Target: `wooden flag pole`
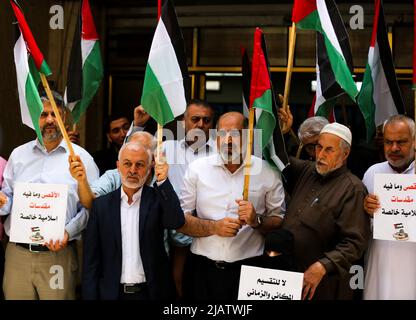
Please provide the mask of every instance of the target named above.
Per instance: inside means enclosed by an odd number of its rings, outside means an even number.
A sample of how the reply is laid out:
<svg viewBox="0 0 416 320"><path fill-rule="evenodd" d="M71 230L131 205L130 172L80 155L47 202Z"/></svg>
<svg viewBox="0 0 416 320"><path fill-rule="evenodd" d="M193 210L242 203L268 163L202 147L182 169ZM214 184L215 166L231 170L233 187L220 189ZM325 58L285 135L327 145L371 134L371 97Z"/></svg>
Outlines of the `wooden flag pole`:
<svg viewBox="0 0 416 320"><path fill-rule="evenodd" d="M247 139L247 147L245 160L244 177L243 199L243 200L247 201L248 199L249 186L250 180L251 158L252 152L253 138L254 120L255 112L255 108L251 107L249 111L249 127Z"/></svg>
<svg viewBox="0 0 416 320"><path fill-rule="evenodd" d="M288 101L290 92L291 78L293 70L293 64L295 47L296 39L296 26L294 22L292 22L292 26L290 27L289 46L288 60L286 78L284 93L283 106L285 111L288 107Z"/></svg>
<svg viewBox="0 0 416 320"><path fill-rule="evenodd" d="M42 83L48 97L50 104L51 104L61 132L67 144L71 157L75 156L75 153L71 142L70 141L59 111L56 105L56 103L51 91L47 80L44 74L43 73L39 73L41 78Z"/></svg>
<svg viewBox="0 0 416 320"><path fill-rule="evenodd" d="M156 162L159 163L160 163L161 157L162 139L163 137L163 126L158 123L157 128L157 149Z"/></svg>
<svg viewBox="0 0 416 320"><path fill-rule="evenodd" d="M296 159L299 159L301 154L302 148L303 150L303 145L301 141L298 147L298 149L296 155Z"/></svg>
<svg viewBox="0 0 416 320"><path fill-rule="evenodd" d="M157 126L157 148L156 163L160 163L161 153L161 149L163 134L163 126L158 123ZM162 7L162 0L158 0L158 21L160 20Z"/></svg>

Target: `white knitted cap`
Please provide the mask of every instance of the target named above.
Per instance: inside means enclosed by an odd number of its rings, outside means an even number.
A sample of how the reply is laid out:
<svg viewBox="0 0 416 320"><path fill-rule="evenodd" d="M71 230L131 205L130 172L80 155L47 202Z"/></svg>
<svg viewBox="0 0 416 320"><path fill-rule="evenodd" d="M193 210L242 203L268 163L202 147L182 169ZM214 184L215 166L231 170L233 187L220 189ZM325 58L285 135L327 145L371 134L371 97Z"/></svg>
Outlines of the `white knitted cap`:
<svg viewBox="0 0 416 320"><path fill-rule="evenodd" d="M327 124L321 131L320 134L325 133L329 133L337 136L343 139L344 140L351 146L352 139L352 135L350 129L347 127L339 123L334 122L334 123Z"/></svg>

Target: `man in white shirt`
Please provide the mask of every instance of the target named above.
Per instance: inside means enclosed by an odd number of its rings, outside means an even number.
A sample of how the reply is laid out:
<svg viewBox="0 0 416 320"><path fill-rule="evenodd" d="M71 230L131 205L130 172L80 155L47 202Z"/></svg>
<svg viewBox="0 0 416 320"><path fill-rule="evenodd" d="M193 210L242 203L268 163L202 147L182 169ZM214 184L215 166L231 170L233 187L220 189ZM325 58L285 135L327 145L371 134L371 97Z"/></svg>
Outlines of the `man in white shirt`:
<svg viewBox="0 0 416 320"><path fill-rule="evenodd" d="M186 224L178 231L194 237L191 247L192 268L191 272L192 284L192 298L198 300L228 300L237 298L240 270L242 264L255 265L261 264L264 247L264 233L279 227L283 219L284 191L279 174L264 161L256 157L252 156L252 162L248 202L242 199L244 180L244 174L246 166L243 162L244 155L241 136L247 124L243 114L236 112L228 112L219 118L217 128L217 145L218 153L196 160L189 165L184 181L184 187L180 196L182 208L185 213Z"/></svg>
<svg viewBox="0 0 416 320"><path fill-rule="evenodd" d="M10 226L10 219L13 197L14 183L19 182L54 184L65 184L69 186L64 240L53 243L48 243L44 246L9 242L7 246L4 280L4 291L6 299L17 299L21 300L38 299L75 299L75 289L78 264L74 240L79 240L88 220L88 211L80 204L77 192L77 182L71 176L68 169L68 160L69 154L68 147L63 139L50 102L46 97L42 97L44 108L39 119L39 124L42 134L44 146L37 139L14 149L6 166L3 177L2 192L8 198L3 207L0 203L0 215L9 215L5 225L6 232L9 236ZM98 178L98 169L90 155L82 148L73 144L74 151L84 162L86 174L92 182ZM61 266L63 270L63 286L54 287L50 285L51 278L57 275L50 272L52 266ZM56 92L55 99L63 119L63 101Z"/></svg>
<svg viewBox="0 0 416 320"><path fill-rule="evenodd" d="M179 201L167 177L168 164L156 164L155 168L156 182L153 189L145 184L151 167L152 157L151 151L142 145L130 142L124 145L120 150L117 165L121 177L122 187L94 200L91 215L86 232L84 245L83 292L84 299L121 300L164 300L173 299L175 295L174 283L167 255L164 246L164 228L174 229L180 227L184 224L184 218Z"/></svg>
<svg viewBox="0 0 416 320"><path fill-rule="evenodd" d="M369 248L365 271L364 299L369 300L382 300L403 299L416 300L416 274L415 270L416 262L416 243L397 242L373 239ZM376 173L397 174L415 174L415 124L413 120L403 115L395 115L388 119L384 125L384 151L387 161L380 163L374 165L368 169L364 176L363 181L369 193L364 202L364 207L371 218L380 205L378 196L374 194L374 176Z"/></svg>
<svg viewBox="0 0 416 320"><path fill-rule="evenodd" d="M205 101L197 99L192 99L187 104L183 120L185 137L177 140L165 140L162 146L169 165L169 178L175 191L179 196L184 185L183 180L187 169L190 163L199 158L211 155L216 153L216 146L215 142L210 135L210 130L213 129L215 121L215 113L213 108ZM186 276L185 266L186 258L189 253L189 248L192 242L192 238L174 230L169 230L170 252L173 262L173 269L175 282L177 289L178 297L187 296L187 289L189 280ZM150 117L141 106L137 106L134 111L134 120L133 125L128 135L136 131L146 130ZM192 265L188 262L186 268L193 269ZM185 272L185 277L182 281L182 277Z"/></svg>

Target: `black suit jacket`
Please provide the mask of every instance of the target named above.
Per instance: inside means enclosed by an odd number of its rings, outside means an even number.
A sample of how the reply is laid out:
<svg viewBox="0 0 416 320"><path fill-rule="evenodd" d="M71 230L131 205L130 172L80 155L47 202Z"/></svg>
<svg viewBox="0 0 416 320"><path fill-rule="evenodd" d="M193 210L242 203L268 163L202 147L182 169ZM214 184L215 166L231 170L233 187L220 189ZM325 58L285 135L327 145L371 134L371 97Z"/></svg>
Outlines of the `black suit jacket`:
<svg viewBox="0 0 416 320"><path fill-rule="evenodd" d="M120 210L121 193L120 188L115 191L94 200L85 235L84 248L83 275L82 287L84 299L100 299L109 300L118 299L122 264L122 246ZM140 252L149 291L150 299L157 300L168 300L174 298L175 292L171 266L168 260L164 245L164 229L177 229L185 223L184 215L177 196L170 182L166 180L161 186L152 188L145 185L141 196L139 224Z"/></svg>

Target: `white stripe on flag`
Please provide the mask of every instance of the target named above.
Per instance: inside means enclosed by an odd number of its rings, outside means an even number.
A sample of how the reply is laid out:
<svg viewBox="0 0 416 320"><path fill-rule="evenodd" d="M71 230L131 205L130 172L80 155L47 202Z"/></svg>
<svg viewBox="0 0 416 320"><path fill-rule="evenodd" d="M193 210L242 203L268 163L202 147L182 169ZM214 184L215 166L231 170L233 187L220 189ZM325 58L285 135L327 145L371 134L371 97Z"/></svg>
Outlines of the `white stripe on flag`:
<svg viewBox="0 0 416 320"><path fill-rule="evenodd" d="M326 100L323 95L322 92L322 90L320 78L320 71L318 63L316 65L317 82L316 91L316 95L314 109L314 116L318 112L319 106L323 104Z"/></svg>
<svg viewBox="0 0 416 320"><path fill-rule="evenodd" d="M268 144L269 151L271 160L273 161L278 168L281 173L285 167L284 163L281 160L277 155L274 144L273 140L273 136L272 136Z"/></svg>
<svg viewBox="0 0 416 320"><path fill-rule="evenodd" d="M328 12L325 0L317 0L317 5L318 13L321 23L322 28L331 43L341 56L344 57L344 56L334 29Z"/></svg>
<svg viewBox="0 0 416 320"><path fill-rule="evenodd" d="M166 98L171 108L172 112L175 117L184 113L186 106L182 74L178 62L175 51L172 45L171 40L162 19L160 19L156 29L149 56L148 64L149 64L159 83L163 89Z"/></svg>
<svg viewBox="0 0 416 320"><path fill-rule="evenodd" d="M87 40L81 39L81 43L82 61L82 66L84 66L84 64L87 58L91 52L96 42L96 40Z"/></svg>
<svg viewBox="0 0 416 320"><path fill-rule="evenodd" d="M392 96L390 90L380 58L379 46L376 41L375 47L370 47L368 58L369 64L370 66L373 84L373 97L376 108L375 113L375 122L376 126L382 125L389 117L398 113L397 109Z"/></svg>
<svg viewBox="0 0 416 320"><path fill-rule="evenodd" d="M14 56L16 68L17 79L20 105L22 121L23 123L33 129L34 127L29 111L26 99L26 86L27 80L29 73L28 58L26 44L21 33L20 36L15 45L14 50Z"/></svg>
<svg viewBox="0 0 416 320"><path fill-rule="evenodd" d="M242 97L243 103L243 113L246 119L247 118L248 120L249 116L249 111L246 100L245 99L244 93Z"/></svg>

